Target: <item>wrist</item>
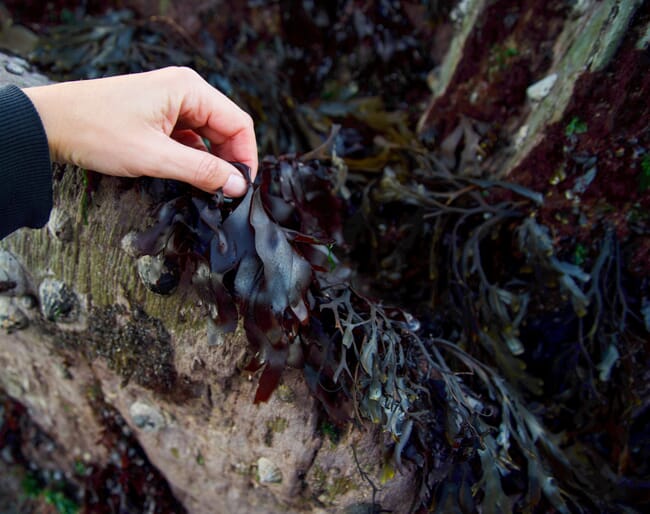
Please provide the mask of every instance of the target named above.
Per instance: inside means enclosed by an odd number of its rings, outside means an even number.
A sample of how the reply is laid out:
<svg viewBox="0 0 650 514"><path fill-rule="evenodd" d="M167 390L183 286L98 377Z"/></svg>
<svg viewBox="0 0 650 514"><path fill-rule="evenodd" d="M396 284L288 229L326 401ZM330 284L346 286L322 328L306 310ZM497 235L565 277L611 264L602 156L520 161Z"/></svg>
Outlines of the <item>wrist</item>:
<svg viewBox="0 0 650 514"><path fill-rule="evenodd" d="M34 106L41 120L47 138L51 161L56 162L64 162L61 155L60 148L61 146L59 126L61 122L60 115L55 111L60 107L64 107L65 101L51 89L55 86L39 86L23 89L23 93L28 97Z"/></svg>

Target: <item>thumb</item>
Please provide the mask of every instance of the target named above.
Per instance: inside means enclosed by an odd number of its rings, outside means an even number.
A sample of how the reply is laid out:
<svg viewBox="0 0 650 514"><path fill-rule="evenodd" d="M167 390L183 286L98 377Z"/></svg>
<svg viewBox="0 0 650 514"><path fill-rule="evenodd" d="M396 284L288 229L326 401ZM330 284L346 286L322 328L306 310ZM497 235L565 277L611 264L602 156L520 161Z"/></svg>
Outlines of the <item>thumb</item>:
<svg viewBox="0 0 650 514"><path fill-rule="evenodd" d="M226 161L204 150L189 147L165 136L163 143L157 146L159 162L157 168L152 174L157 177L183 181L207 192L213 193L221 187L226 196L241 196L246 192L248 185L239 171L232 165Z"/></svg>

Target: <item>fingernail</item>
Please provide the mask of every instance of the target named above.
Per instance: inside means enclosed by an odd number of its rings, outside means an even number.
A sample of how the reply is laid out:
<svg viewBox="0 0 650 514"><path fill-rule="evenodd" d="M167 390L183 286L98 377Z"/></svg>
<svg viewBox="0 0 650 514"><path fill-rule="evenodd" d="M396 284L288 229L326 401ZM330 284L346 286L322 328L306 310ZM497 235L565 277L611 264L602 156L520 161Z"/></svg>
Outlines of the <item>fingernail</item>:
<svg viewBox="0 0 650 514"><path fill-rule="evenodd" d="M241 174L237 173L232 173L227 180L223 187L223 191L226 196L242 196L246 191L248 186Z"/></svg>

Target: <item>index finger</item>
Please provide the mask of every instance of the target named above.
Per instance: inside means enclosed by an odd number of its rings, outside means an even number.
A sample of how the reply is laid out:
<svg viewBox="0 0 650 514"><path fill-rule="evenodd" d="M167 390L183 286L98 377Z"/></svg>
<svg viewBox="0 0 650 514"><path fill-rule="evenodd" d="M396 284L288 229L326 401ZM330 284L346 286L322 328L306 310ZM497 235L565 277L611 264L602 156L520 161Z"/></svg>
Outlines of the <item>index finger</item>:
<svg viewBox="0 0 650 514"><path fill-rule="evenodd" d="M191 128L210 141L213 153L226 160L242 162L251 168L252 179L256 175L258 167L258 155L253 120L248 114L222 93L208 84L201 78L200 81L190 94L185 96L179 113L177 128Z"/></svg>

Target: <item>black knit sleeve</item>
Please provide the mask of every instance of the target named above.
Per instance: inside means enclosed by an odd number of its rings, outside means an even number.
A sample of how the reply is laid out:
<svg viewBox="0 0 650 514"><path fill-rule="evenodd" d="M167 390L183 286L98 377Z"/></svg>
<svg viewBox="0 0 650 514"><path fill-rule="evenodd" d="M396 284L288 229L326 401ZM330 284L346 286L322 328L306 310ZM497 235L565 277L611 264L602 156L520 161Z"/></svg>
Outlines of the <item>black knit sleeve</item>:
<svg viewBox="0 0 650 514"><path fill-rule="evenodd" d="M39 115L29 98L16 86L0 87L0 239L21 227L41 228L48 220L52 204L52 174L47 137Z"/></svg>

